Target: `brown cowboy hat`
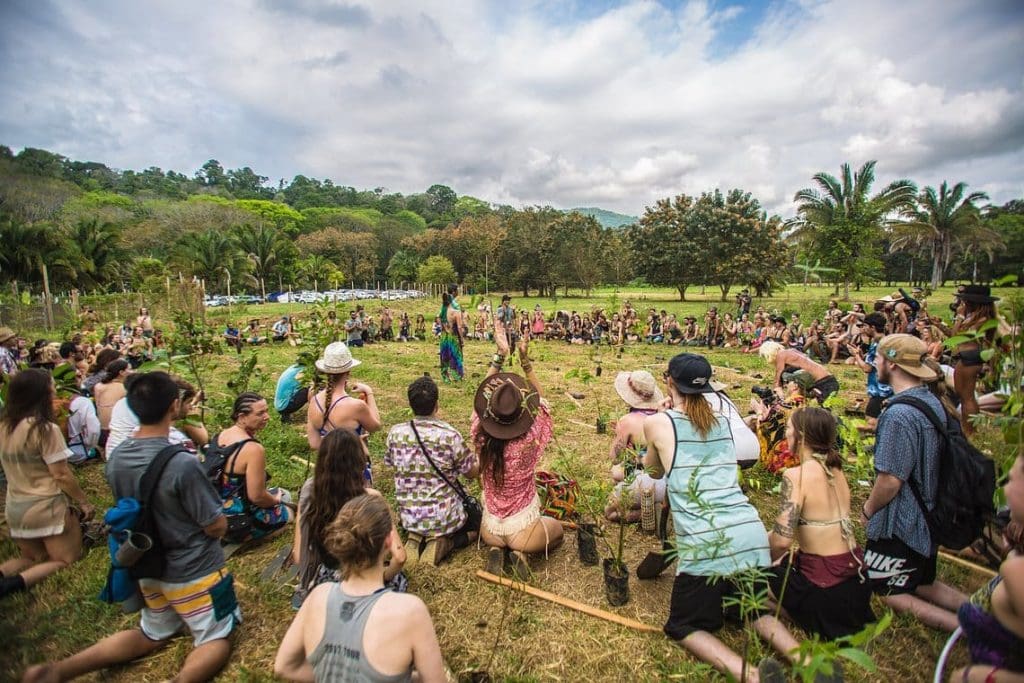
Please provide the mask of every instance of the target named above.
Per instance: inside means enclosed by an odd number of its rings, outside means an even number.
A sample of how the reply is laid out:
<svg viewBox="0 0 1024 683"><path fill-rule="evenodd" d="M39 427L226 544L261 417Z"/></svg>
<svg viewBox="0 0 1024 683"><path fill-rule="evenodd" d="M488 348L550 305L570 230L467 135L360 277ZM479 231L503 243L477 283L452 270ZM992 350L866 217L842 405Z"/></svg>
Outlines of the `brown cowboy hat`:
<svg viewBox="0 0 1024 683"><path fill-rule="evenodd" d="M474 409L480 421L480 428L491 437L506 440L514 439L526 433L532 425L540 404L540 395L530 388L524 378L514 373L501 372L486 378L479 386L474 399Z"/></svg>

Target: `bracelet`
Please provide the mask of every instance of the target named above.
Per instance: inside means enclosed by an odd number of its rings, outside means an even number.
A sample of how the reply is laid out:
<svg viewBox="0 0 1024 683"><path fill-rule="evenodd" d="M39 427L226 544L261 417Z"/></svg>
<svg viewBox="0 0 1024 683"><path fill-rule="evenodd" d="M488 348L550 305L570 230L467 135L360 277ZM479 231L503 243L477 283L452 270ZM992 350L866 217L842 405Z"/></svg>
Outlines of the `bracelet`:
<svg viewBox="0 0 1024 683"><path fill-rule="evenodd" d="M995 683L995 675L1001 668L995 665L985 678L985 683Z"/></svg>
<svg viewBox="0 0 1024 683"><path fill-rule="evenodd" d="M865 502L862 507L862 513L866 519L870 520L872 516L872 515L868 514L867 510L866 509L866 502Z"/></svg>
<svg viewBox="0 0 1024 683"><path fill-rule="evenodd" d="M522 362L521 366L524 372L528 373L532 371L532 363L528 362Z"/></svg>
<svg viewBox="0 0 1024 683"><path fill-rule="evenodd" d="M490 367L500 372L503 366L503 360L493 360L489 363L489 367Z"/></svg>
<svg viewBox="0 0 1024 683"><path fill-rule="evenodd" d="M492 364L497 364L499 367L504 364L505 359L504 355L499 353L495 353L492 358Z"/></svg>

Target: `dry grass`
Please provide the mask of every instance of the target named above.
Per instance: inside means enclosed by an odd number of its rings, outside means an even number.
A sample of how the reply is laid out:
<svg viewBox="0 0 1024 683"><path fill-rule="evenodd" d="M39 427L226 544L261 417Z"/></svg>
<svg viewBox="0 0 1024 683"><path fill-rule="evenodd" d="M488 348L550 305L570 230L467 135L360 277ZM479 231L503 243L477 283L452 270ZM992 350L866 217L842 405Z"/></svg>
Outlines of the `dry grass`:
<svg viewBox="0 0 1024 683"><path fill-rule="evenodd" d="M410 572L410 590L424 599L432 613L445 657L454 673L487 671L494 680L619 681L718 679L718 675L660 635L637 632L482 581L474 573L484 565L484 550L466 549L440 568L417 567ZM607 480L609 435L598 435L590 426L600 411L618 415L625 410L611 387L616 371L662 365L677 349L670 347L628 347L621 359L605 348L598 357L591 348L538 342L532 355L554 412L556 438L541 465L578 477L595 513L603 506L597 496L611 487ZM103 550L94 550L86 559L29 594L5 600L0 621L0 680L13 680L29 663L66 655L118 629L132 627L137 620L95 600L109 565ZM275 650L292 616L289 587L260 581L260 573L278 549L291 542L290 533L230 560L245 621L235 636L235 650L221 680L270 680ZM603 594L601 567L584 567L577 559L574 533L569 531L564 545L545 560L534 561L534 586L659 627L666 617L672 580L671 571L654 581L630 580L631 602L620 608L609 608ZM404 389L419 374L434 371L436 347L428 342L366 346L355 354L364 362L355 375L375 388L386 426L409 418ZM847 680L907 681L928 679L945 637L909 619L899 616L871 650L880 670L873 676L848 670ZM467 347L467 382L441 388L441 414L467 435L473 393L494 347L472 342ZM290 456L306 456L302 427L272 424L264 434L276 482L295 490L301 483L305 468ZM180 638L146 660L95 675L92 680L143 681L164 679L178 668L192 646L189 638ZM709 356L737 403L744 407L756 374L768 374L756 357L726 349ZM774 477L760 472L750 496L767 521L775 514ZM627 530L626 561L632 569L658 541L634 528ZM262 367L273 377L294 358L295 349L272 347L259 350ZM983 581L958 567L940 564L940 577L969 592ZM99 466L78 471L92 498L110 503ZM377 486L388 496L394 491L389 473L380 463L383 437L372 438ZM863 374L850 366L835 366L846 395L863 391ZM565 375L576 368L594 371L599 356L604 374L587 383ZM743 647L743 630L729 625L719 635L737 650ZM215 374L223 377L237 365L237 358L225 355ZM586 394L578 405L564 395L568 389ZM10 541L1 542L0 556L8 557L15 551ZM748 655L751 662L764 652L755 640ZM856 506L867 491L855 486Z"/></svg>

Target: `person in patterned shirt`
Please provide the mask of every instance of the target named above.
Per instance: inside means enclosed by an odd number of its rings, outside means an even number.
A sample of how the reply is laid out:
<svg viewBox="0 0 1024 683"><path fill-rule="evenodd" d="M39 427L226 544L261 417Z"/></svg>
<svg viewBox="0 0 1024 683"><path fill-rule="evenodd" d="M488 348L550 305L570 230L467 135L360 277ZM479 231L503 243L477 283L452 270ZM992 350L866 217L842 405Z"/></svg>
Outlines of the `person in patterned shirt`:
<svg viewBox="0 0 1024 683"><path fill-rule="evenodd" d="M477 459L467 446L458 430L438 417L438 386L428 375L415 380L408 388L408 399L414 415L413 420L395 425L388 434L385 464L395 468L395 491L402 527L407 531L406 552L406 568L420 561L435 566L453 551L467 546L477 539L480 520L468 520L460 496L438 472L438 468L450 482L455 482L460 474L471 479L479 476Z"/></svg>

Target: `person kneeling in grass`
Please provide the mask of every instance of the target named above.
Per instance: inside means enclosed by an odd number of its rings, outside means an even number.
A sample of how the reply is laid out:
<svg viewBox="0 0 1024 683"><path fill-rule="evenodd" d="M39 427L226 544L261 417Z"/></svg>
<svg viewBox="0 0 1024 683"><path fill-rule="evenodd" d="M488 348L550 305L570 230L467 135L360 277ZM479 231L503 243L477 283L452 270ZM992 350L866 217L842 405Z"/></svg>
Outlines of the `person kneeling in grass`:
<svg viewBox="0 0 1024 683"><path fill-rule="evenodd" d="M379 495L362 494L346 502L332 523L327 527L324 545L340 564L343 581L320 584L310 593L283 638L274 663L275 675L290 680L313 681L411 681L413 670L424 683L446 681L446 672L435 630L427 607L418 596L392 592L384 586L386 557L402 553L402 544L386 501Z"/></svg>
<svg viewBox="0 0 1024 683"><path fill-rule="evenodd" d="M535 469L553 433L553 423L547 404L541 400L541 387L528 355L528 341L519 340L519 359L526 377L501 370L509 351L508 338L502 321L496 316L494 334L497 348L486 377L477 389L471 426L471 437L480 459L480 471L484 505L481 538L490 547L486 566L488 572L499 575L505 570L524 581L529 573L526 554L547 552L561 544L564 535L561 523L554 518L542 516L535 484Z"/></svg>
<svg viewBox="0 0 1024 683"><path fill-rule="evenodd" d="M725 606L745 593L759 593L767 589L764 571L771 565L767 533L757 511L739 488L735 447L725 416L717 415L702 395L714 391L711 385L712 367L702 355L683 353L672 358L664 375L671 402L669 410L647 417L643 425L648 448L644 464L654 477L665 476L676 537L677 576L673 585L669 616L663 631L696 656L738 680L743 677L746 666L742 658L713 635L738 608ZM780 654L792 658L799 644L781 622L765 610L752 625ZM781 665L769 657L754 671L747 671L745 681L786 681Z"/></svg>
<svg viewBox="0 0 1024 683"><path fill-rule="evenodd" d="M421 560L426 564L436 566L451 552L468 546L477 539L480 525L479 514L473 519L465 512L461 497L462 488L458 481L460 474L473 479L478 476L477 458L467 446L458 430L438 417L438 386L429 376L422 376L413 381L407 389L408 400L414 416L412 420L395 425L389 432L384 463L395 469L395 495L402 525L407 533L406 551L410 568Z"/></svg>

